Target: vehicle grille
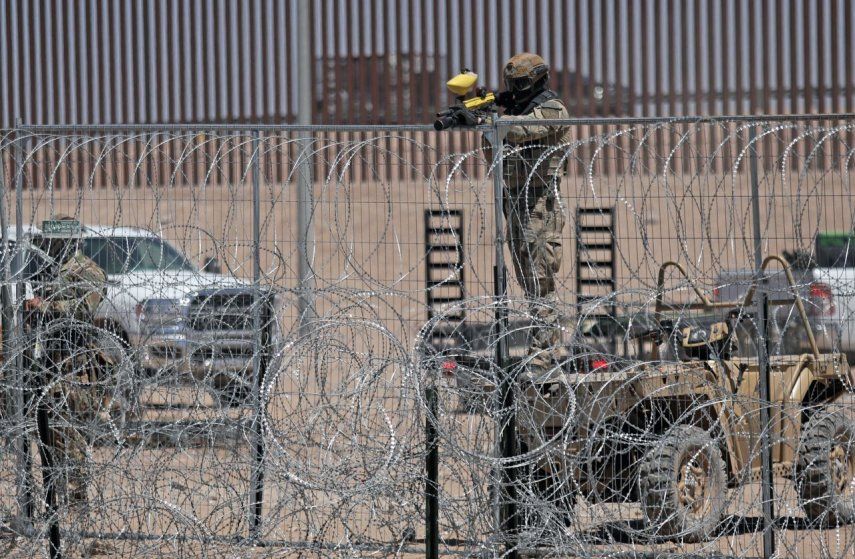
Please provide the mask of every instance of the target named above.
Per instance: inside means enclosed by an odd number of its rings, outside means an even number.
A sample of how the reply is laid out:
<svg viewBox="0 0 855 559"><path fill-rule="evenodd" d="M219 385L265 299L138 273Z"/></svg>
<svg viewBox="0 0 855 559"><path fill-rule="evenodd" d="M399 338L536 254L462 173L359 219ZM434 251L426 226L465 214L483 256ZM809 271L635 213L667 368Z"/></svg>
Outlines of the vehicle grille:
<svg viewBox="0 0 855 559"><path fill-rule="evenodd" d="M253 328L253 295L249 293L217 293L208 295L204 294L194 297L190 304L188 316L191 329L199 331L220 331L249 330Z"/></svg>
<svg viewBox="0 0 855 559"><path fill-rule="evenodd" d="M192 354L191 358L193 362L201 363L210 359L235 359L248 360L252 358L255 352L253 346L249 345L241 345L243 346L225 347L205 347L195 350Z"/></svg>
<svg viewBox="0 0 855 559"><path fill-rule="evenodd" d="M183 355L182 349L170 346L152 346L149 350L150 356L154 358L172 360L181 359Z"/></svg>

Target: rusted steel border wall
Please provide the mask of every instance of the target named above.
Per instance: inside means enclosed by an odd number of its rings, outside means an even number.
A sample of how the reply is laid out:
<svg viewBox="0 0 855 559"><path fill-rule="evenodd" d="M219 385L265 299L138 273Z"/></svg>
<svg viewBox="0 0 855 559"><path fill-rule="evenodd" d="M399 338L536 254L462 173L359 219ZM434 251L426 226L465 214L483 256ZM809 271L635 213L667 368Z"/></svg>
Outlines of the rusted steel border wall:
<svg viewBox="0 0 855 559"><path fill-rule="evenodd" d="M500 87L502 62L518 50L540 52L552 64L552 86L561 92L574 116L648 116L855 112L855 51L852 44L855 6L847 0L763 0L755 2L728 0L495 0L366 0L358 2L310 0L313 56L313 123L384 124L429 123L438 109L451 100L444 89L445 79L465 66L478 72L487 86ZM171 0L139 2L128 0L0 0L0 128L10 128L19 120L25 124L52 124L256 122L289 123L295 122L297 65L296 0Z"/></svg>

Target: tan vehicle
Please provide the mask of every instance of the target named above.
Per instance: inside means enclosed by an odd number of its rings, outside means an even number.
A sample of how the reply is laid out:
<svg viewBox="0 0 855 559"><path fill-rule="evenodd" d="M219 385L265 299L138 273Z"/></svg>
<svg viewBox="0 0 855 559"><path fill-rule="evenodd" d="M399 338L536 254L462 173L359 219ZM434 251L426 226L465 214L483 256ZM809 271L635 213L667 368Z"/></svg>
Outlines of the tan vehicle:
<svg viewBox="0 0 855 559"><path fill-rule="evenodd" d="M821 354L809 331L810 354L769 356L769 428L766 434L761 422L760 365L757 357L740 357L739 346L759 342L754 318L745 312L753 302L754 287L738 302L712 302L691 282L681 265L670 261L661 267L653 326L642 334L655 339L651 359L622 362L619 371L565 374L549 388L536 384L523 389L527 404L518 414L522 453L537 461L527 485L540 499L551 501L565 515L570 514L577 494L592 502L640 502L651 536L696 541L713 536L728 505L728 489L759 480L763 441L768 443L775 477L792 479L808 521L828 525L855 521L855 406L852 399L854 379L844 354ZM665 271L675 267L691 288L692 302L669 303L663 300ZM773 255L762 264L781 263L796 297L788 300L805 321L805 309L785 260ZM706 313L705 323L690 313Z"/></svg>

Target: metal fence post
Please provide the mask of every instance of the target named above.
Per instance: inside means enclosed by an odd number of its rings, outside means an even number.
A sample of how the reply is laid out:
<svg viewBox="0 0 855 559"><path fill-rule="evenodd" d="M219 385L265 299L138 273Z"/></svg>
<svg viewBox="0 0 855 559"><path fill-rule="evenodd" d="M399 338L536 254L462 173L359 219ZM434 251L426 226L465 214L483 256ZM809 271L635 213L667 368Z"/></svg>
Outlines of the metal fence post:
<svg viewBox="0 0 855 559"><path fill-rule="evenodd" d="M425 427L426 431L426 461L425 504L426 528L425 532L426 552L426 559L438 559L439 555L439 506L438 502L439 490L438 472L439 468L438 435L437 419L438 411L438 399L433 372L431 372L432 377L425 392L427 408Z"/></svg>
<svg viewBox="0 0 855 559"><path fill-rule="evenodd" d="M298 307L301 334L306 335L315 316L315 310L313 296L313 288L314 284L310 258L313 251L313 239L311 219L312 205L312 180L310 147L312 142L309 132L301 132L298 180L298 211L297 220L298 236L297 241L299 286Z"/></svg>
<svg viewBox="0 0 855 559"><path fill-rule="evenodd" d="M263 359L264 341L262 318L262 305L267 306L266 297L262 297L260 282L261 275L260 256L260 151L259 131L255 129L252 133L252 223L253 239L253 290L254 294L253 309L254 338L253 365L253 396L254 412L252 433L254 438L249 519L249 535L252 540L258 540L263 509L264 457L264 442L261 430L262 408L261 396L263 368L265 364Z"/></svg>
<svg viewBox="0 0 855 559"><path fill-rule="evenodd" d="M300 333L304 335L315 317L313 294L313 284L310 257L314 250L311 220L313 186L311 149L313 133L309 130L299 132L298 181L298 205L297 220L299 293L298 308L300 319ZM312 124L312 68L313 60L311 46L312 21L310 17L309 0L299 0L297 6L298 47L298 96L299 110L297 116L297 124L308 126Z"/></svg>
<svg viewBox="0 0 855 559"><path fill-rule="evenodd" d="M20 357L20 343L15 315L15 301L21 300L13 295L12 285L13 279L16 284L19 280L17 272L21 269L17 238L15 243L14 266L10 260L12 243L9 237L10 223L6 194L12 191L6 188L5 167L0 170L0 229L2 229L2 290L0 290L0 304L2 304L2 366L6 374L13 377L13 389L7 392L6 403L7 415L21 431L12 442L16 447L17 458L16 475L17 518L12 519L13 529L21 533L32 533L33 501L31 478L31 458L29 441L24 427L23 361ZM21 219L21 202L17 164L18 139L16 135L9 145L15 186L16 232L19 238L22 230ZM16 271L15 278L12 277L10 266ZM0 165L5 160L0 153Z"/></svg>
<svg viewBox="0 0 855 559"><path fill-rule="evenodd" d="M20 139L16 137L13 161L15 174L16 212L16 247L13 266L15 272L16 296L13 347L15 358L16 384L16 420L21 429L18 452L18 462L19 506L27 520L34 516L34 500L32 496L32 461L29 438L26 434L25 410L37 398L36 413L36 426L39 439L38 443L41 465L48 530L47 534L50 559L60 559L62 555L56 485L56 470L53 437L49 424L48 404L45 395L40 394L44 387L44 371L35 372L32 379L26 370L23 349L25 340L23 303L25 299L25 286L21 245L24 238L23 195L23 174L27 156L19 155ZM16 124L16 128L20 128L20 119Z"/></svg>
<svg viewBox="0 0 855 559"><path fill-rule="evenodd" d="M24 366L23 346L24 342L23 311L23 303L25 296L25 287L22 275L23 269L23 260L19 244L23 236L24 219L23 214L23 174L24 158L21 154L21 138L16 134L13 146L13 165L15 188L15 217L16 247L12 265L15 272L13 280L15 284L14 326L11 337L11 350L14 356L15 386L19 388L15 391L16 422L21 428L17 452L17 481L19 493L19 507L22 519L27 519L27 528L32 528L31 521L35 514L35 499L33 493L32 467L33 461L30 445L30 439L25 428L26 420L25 412L31 396L27 389L32 387ZM16 128L21 128L21 122L19 118L16 122Z"/></svg>
<svg viewBox="0 0 855 559"><path fill-rule="evenodd" d="M6 187L5 174L5 158L0 150L0 202L0 234L2 238L2 248L0 252L2 256L2 278L0 288L0 308L2 308L2 368L7 371L7 366L11 361L11 336L14 326L14 305L10 287L10 256L9 221L7 212L6 195L9 191ZM4 410L8 417L13 417L15 413L14 399L5 396L6 409Z"/></svg>
<svg viewBox="0 0 855 559"><path fill-rule="evenodd" d="M38 400L36 415L39 440L39 451L42 462L42 473L45 495L45 502L48 527L49 555L51 559L61 559L61 544L57 497L57 458L53 453L56 448L54 436L50 429L49 410L46 393L43 397L40 393L45 389L44 376L44 371L35 375L36 381L31 384L33 392L37 394Z"/></svg>
<svg viewBox="0 0 855 559"><path fill-rule="evenodd" d="M15 289L15 312L14 328L11 334L12 349L15 357L14 369L16 377L15 386L19 388L15 392L16 421L18 425L24 427L24 415L25 395L24 390L26 379L23 368L23 356L21 351L23 339L23 311L21 303L24 297L24 285L20 274L23 268L22 256L17 243L23 236L23 192L19 165L21 165L19 152L20 148L20 139L16 134L13 146L13 156L12 161L15 187L16 239L16 249L14 253L13 262ZM33 502L30 490L31 486L30 481L30 444L25 429L22 429L22 435L19 439L18 458L18 490L24 492L19 497L19 506L26 518L32 518L33 512Z"/></svg>
<svg viewBox="0 0 855 559"><path fill-rule="evenodd" d="M762 295L757 301L759 312L759 333L763 343L758 345L758 352L760 373L759 378L761 438L761 493L763 516L762 521L764 557L768 559L774 555L775 547L772 462L771 455L770 419L769 352L770 345L768 340L769 326L768 292L765 286L766 280L760 277L763 259L759 193L758 166L756 144L756 124L749 126L751 195L754 247L755 281L763 281Z"/></svg>
<svg viewBox="0 0 855 559"><path fill-rule="evenodd" d="M502 460L500 470L500 508L499 512L500 528L504 538L507 559L516 559L518 555L516 542L518 523L515 480L515 469L510 460L516 453L516 413L514 395L516 377L515 370L509 366L509 350L507 340L508 325L506 267L504 259L505 234L504 229L504 199L503 146L505 133L495 117L490 132L493 149L493 173L495 241L494 292L496 307L497 342L496 347L497 370L502 371L500 391L503 413L499 422L500 440L499 449Z"/></svg>

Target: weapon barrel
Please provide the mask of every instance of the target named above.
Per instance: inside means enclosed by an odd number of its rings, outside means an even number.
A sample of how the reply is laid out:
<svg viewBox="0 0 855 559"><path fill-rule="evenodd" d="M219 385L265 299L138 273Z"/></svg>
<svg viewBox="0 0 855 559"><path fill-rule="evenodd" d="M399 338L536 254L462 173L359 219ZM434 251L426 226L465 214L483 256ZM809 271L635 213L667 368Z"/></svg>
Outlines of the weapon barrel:
<svg viewBox="0 0 855 559"><path fill-rule="evenodd" d="M454 126L457 120L452 116L440 116L434 123L434 130L440 131L448 129Z"/></svg>

